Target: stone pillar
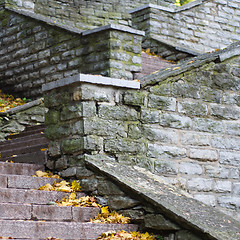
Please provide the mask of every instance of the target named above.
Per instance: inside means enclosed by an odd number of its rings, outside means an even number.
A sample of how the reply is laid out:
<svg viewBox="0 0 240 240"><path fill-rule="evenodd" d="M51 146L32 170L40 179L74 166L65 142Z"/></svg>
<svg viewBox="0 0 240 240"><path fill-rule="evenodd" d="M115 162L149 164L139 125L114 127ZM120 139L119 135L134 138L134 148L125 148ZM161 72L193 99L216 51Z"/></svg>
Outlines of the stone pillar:
<svg viewBox="0 0 240 240"><path fill-rule="evenodd" d="M127 90L140 88L140 83L135 81L130 81L90 75L78 74L78 75L43 85L44 99L45 105L48 109L45 119L46 129L46 137L50 139L49 154L50 160L47 165L50 169L58 172L65 177L78 177L76 178L88 177L89 172L84 170L84 158L88 155L101 156L105 158L111 158L104 153L105 146L103 142L107 139L122 137L126 136L124 125L124 121L128 121L128 116L133 118L138 113L132 108L123 108L118 110L118 104L122 101L123 93ZM103 113L111 106L113 107L111 115Z"/></svg>

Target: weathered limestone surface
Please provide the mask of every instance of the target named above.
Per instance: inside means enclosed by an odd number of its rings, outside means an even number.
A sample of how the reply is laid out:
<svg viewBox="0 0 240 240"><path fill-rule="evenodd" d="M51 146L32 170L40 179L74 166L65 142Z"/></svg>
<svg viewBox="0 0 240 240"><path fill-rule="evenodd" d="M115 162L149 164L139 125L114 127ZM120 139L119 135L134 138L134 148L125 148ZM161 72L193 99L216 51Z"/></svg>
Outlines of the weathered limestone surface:
<svg viewBox="0 0 240 240"><path fill-rule="evenodd" d="M133 73L141 71L141 45L144 32L136 30L126 26L110 25L88 31L82 31L71 26L66 26L46 17L17 9L11 9L6 6L2 6L0 13L1 39L0 42L0 82L2 90L23 97L37 98L42 96L41 86L45 83L71 76L81 72L107 76L118 78L133 79Z"/></svg>
<svg viewBox="0 0 240 240"><path fill-rule="evenodd" d="M44 114L45 116L45 108L44 106L43 99L39 99L34 101L33 101L17 107L10 109L5 112L0 112L0 141L4 141L8 135L21 132L24 131L27 126L31 126L39 124L44 124L45 119Z"/></svg>
<svg viewBox="0 0 240 240"><path fill-rule="evenodd" d="M142 80L142 86L140 90L128 87L120 86L114 81L108 80L108 85L100 78L94 82L94 76L83 75L44 85L45 97L45 105L49 110L46 116L47 129L46 134L51 141L49 153L52 158L48 165L52 167L55 162L56 170L68 177L77 176L82 179L79 172L84 166L84 153L96 159L103 160L105 159L128 165L143 167L155 174L164 176L167 182L188 191L196 199L218 208L239 219L239 193L238 188L239 176L239 146L240 142L239 125L240 98L239 87L240 82L239 76L234 73L240 68L238 56L230 55L224 62L218 61L220 57L238 48L238 43L225 50L211 54L207 54L191 60L169 70L153 74ZM86 172L87 177L92 174ZM85 78L89 80L79 81Z"/></svg>
<svg viewBox="0 0 240 240"><path fill-rule="evenodd" d="M201 238L192 237L188 239L206 239L231 240L240 238L240 223L232 218L225 215L212 207L201 204L197 201L186 196L176 188L166 184L162 178L157 176L142 168L122 165L109 161L100 161L91 159L93 160L86 160L88 166L92 169L96 169L101 172L103 172L119 185L126 189L130 193L132 190L138 197L138 198L148 202L158 209L166 216L181 225L186 225L186 227L195 230L196 235ZM160 225L162 217L155 216L154 221L155 225ZM174 226L172 222L167 228L176 230L178 226ZM153 214L149 216L145 216L145 219L153 218ZM149 226L150 222L146 225Z"/></svg>

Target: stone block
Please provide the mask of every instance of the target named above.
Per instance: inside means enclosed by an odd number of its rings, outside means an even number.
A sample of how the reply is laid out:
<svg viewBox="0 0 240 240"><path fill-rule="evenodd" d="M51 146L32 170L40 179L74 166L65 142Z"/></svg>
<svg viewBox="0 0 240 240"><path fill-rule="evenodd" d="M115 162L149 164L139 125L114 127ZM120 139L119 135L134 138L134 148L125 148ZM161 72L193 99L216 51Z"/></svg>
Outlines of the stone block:
<svg viewBox="0 0 240 240"><path fill-rule="evenodd" d="M210 194L196 194L195 193L194 198L197 200L204 203L204 204L215 207L216 205L216 197L214 195Z"/></svg>
<svg viewBox="0 0 240 240"><path fill-rule="evenodd" d="M193 175L195 174L197 175L201 175L203 173L203 169L201 165L196 163L186 162L181 162L179 165L179 172L181 173Z"/></svg>
<svg viewBox="0 0 240 240"><path fill-rule="evenodd" d="M168 159L171 158L177 159L181 158L185 158L186 156L186 150L187 149L178 147L172 146L163 145L153 144L148 144L147 156L150 157L161 159L162 158Z"/></svg>
<svg viewBox="0 0 240 240"><path fill-rule="evenodd" d="M130 105L139 106L144 105L145 95L144 93L139 91L140 92L134 91L129 91L124 94L124 103L128 105Z"/></svg>
<svg viewBox="0 0 240 240"><path fill-rule="evenodd" d="M158 214L147 214L146 216L145 214L144 220L145 226L147 229L156 230L169 231L173 231L180 230L180 227L176 224L175 223L168 220L162 215Z"/></svg>
<svg viewBox="0 0 240 240"><path fill-rule="evenodd" d="M182 131L180 135L180 140L181 144L185 145L202 146L210 146L210 138L212 136L206 133L204 134L200 133L192 132L187 131L187 132Z"/></svg>
<svg viewBox="0 0 240 240"><path fill-rule="evenodd" d="M199 178L195 178L188 180L187 185L190 190L197 191L208 192L212 190L213 188L213 181L212 179L208 179L197 177Z"/></svg>
<svg viewBox="0 0 240 240"><path fill-rule="evenodd" d="M159 109L161 110L176 111L176 99L171 97L160 96L156 95L150 94L148 100L148 107L151 108Z"/></svg>
<svg viewBox="0 0 240 240"><path fill-rule="evenodd" d="M183 129L190 129L192 125L192 121L191 118L184 116L183 116L176 114L163 113L161 114L160 115L160 125L164 127L178 128Z"/></svg>
<svg viewBox="0 0 240 240"><path fill-rule="evenodd" d="M59 111L51 110L49 111L45 114L45 124L48 125L53 124L57 124L60 120L60 113Z"/></svg>
<svg viewBox="0 0 240 240"><path fill-rule="evenodd" d="M217 104L211 104L211 115L220 119L231 119L235 120L239 119L240 113L240 108L235 106L231 106L231 107L226 105L226 106L221 105Z"/></svg>
<svg viewBox="0 0 240 240"><path fill-rule="evenodd" d="M104 148L106 152L119 153L129 153L136 154L143 153L146 151L146 147L144 143L130 140L131 139L110 139L108 140L104 140Z"/></svg>
<svg viewBox="0 0 240 240"><path fill-rule="evenodd" d="M37 220L56 221L71 221L72 219L72 214L71 207L62 207L47 205L33 205L32 215L33 219Z"/></svg>
<svg viewBox="0 0 240 240"><path fill-rule="evenodd" d="M215 181L214 184L213 190L218 193L226 193L231 192L232 188L232 183L229 181Z"/></svg>
<svg viewBox="0 0 240 240"><path fill-rule="evenodd" d="M48 139L53 140L57 140L70 135L70 129L68 125L51 125L47 126L47 127L45 131L45 135Z"/></svg>
<svg viewBox="0 0 240 240"><path fill-rule="evenodd" d="M79 118L83 117L83 107L82 103L79 103L75 104L71 104L67 105L62 108L60 117L62 121L70 120L72 119Z"/></svg>
<svg viewBox="0 0 240 240"><path fill-rule="evenodd" d="M118 136L126 137L126 134L124 124L122 121L110 120L98 118L92 118L85 121L84 122L84 133L88 135L107 136L115 136L120 135Z"/></svg>
<svg viewBox="0 0 240 240"><path fill-rule="evenodd" d="M22 204L4 203L0 203L0 218L1 220L5 219L12 220L30 220L31 218L31 205L29 204Z"/></svg>
<svg viewBox="0 0 240 240"><path fill-rule="evenodd" d="M216 135L212 136L212 146L219 149L223 149L234 150L238 151L239 150L240 142L240 138L238 137L223 135Z"/></svg>
<svg viewBox="0 0 240 240"><path fill-rule="evenodd" d="M85 136L84 139L84 150L89 151L97 151L102 149L103 147L103 142L102 138L101 138L97 136L91 135L87 136Z"/></svg>
<svg viewBox="0 0 240 240"><path fill-rule="evenodd" d="M160 113L161 112L157 111L146 109L141 108L141 113L140 118L143 123L159 123L159 119Z"/></svg>
<svg viewBox="0 0 240 240"><path fill-rule="evenodd" d="M218 152L215 150L207 149L191 148L190 147L189 156L192 159L197 159L203 161L217 161L218 159Z"/></svg>
<svg viewBox="0 0 240 240"><path fill-rule="evenodd" d="M140 139L142 136L142 130L140 126L136 124L130 124L128 127L128 137L134 139Z"/></svg>
<svg viewBox="0 0 240 240"><path fill-rule="evenodd" d="M79 138L75 139L66 139L62 141L61 147L62 153L73 153L81 151L84 149L84 142L83 138Z"/></svg>
<svg viewBox="0 0 240 240"><path fill-rule="evenodd" d="M219 162L222 164L235 166L239 166L240 162L240 152L223 151L220 151L220 157Z"/></svg>
<svg viewBox="0 0 240 240"><path fill-rule="evenodd" d="M239 208L240 204L240 197L228 196L221 196L217 199L219 206L229 209L237 210L235 209Z"/></svg>
<svg viewBox="0 0 240 240"><path fill-rule="evenodd" d="M237 196L240 196L240 183L239 182L235 182L234 184L233 182L233 194Z"/></svg>
<svg viewBox="0 0 240 240"><path fill-rule="evenodd" d="M189 116L207 116L208 114L208 108L207 104L203 103L199 101L199 102L188 101L184 100L186 101L179 101L178 104L178 111L181 113L185 114Z"/></svg>
<svg viewBox="0 0 240 240"><path fill-rule="evenodd" d="M72 213L73 221L78 222L88 222L96 216L100 211L100 209L96 207L78 208L80 207L72 207Z"/></svg>
<svg viewBox="0 0 240 240"><path fill-rule="evenodd" d="M109 119L116 120L129 121L134 120L138 120L138 113L135 109L125 106L117 106L103 105L99 105L98 111L99 113L99 117L101 118L111 120Z"/></svg>
<svg viewBox="0 0 240 240"><path fill-rule="evenodd" d="M178 142L178 138L179 138L177 130L171 129L166 129L153 126L149 125L151 126L147 126L143 127L143 136L147 139L151 141L155 142L174 143Z"/></svg>
<svg viewBox="0 0 240 240"><path fill-rule="evenodd" d="M176 175L178 174L178 169L179 165L178 162L174 161L166 160L156 160L154 163L154 172L159 174Z"/></svg>
<svg viewBox="0 0 240 240"><path fill-rule="evenodd" d="M124 195L124 194L117 185L116 185L109 181L99 181L98 188L98 194L101 195Z"/></svg>
<svg viewBox="0 0 240 240"><path fill-rule="evenodd" d="M187 230L181 230L177 232L176 231L175 238L177 240L201 240L202 238Z"/></svg>
<svg viewBox="0 0 240 240"><path fill-rule="evenodd" d="M215 133L223 133L225 131L223 122L221 121L214 120L206 118L194 118L193 121L193 129L199 131Z"/></svg>
<svg viewBox="0 0 240 240"><path fill-rule="evenodd" d="M139 203L139 202L129 197L125 196L111 196L108 200L108 204L110 208L110 209L117 210L129 209L134 207L138 205Z"/></svg>

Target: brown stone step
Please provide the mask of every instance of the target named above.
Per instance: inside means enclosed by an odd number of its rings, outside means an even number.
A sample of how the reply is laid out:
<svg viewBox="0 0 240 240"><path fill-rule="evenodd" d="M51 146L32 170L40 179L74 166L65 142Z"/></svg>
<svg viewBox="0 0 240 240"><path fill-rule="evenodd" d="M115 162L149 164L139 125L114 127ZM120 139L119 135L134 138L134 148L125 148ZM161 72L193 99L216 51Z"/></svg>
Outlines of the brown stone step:
<svg viewBox="0 0 240 240"><path fill-rule="evenodd" d="M39 164L35 164L17 163L12 163L0 162L0 174L5 174L5 175L9 174L18 175L25 175L32 176L38 170L45 170L44 165Z"/></svg>
<svg viewBox="0 0 240 240"><path fill-rule="evenodd" d="M44 132L38 132L30 135L25 136L21 136L23 137L16 135L14 136L17 136L13 139L9 139L8 137L8 140L1 142L1 146L5 146L12 143L16 143L21 142L28 141L30 140L39 138L44 137Z"/></svg>
<svg viewBox="0 0 240 240"><path fill-rule="evenodd" d="M39 134L35 136L32 136L32 138L24 139L24 138L19 141L6 141L2 143L1 142L0 148L0 152L3 151L9 150L13 150L19 148L28 147L34 145L45 145L49 142L48 141L44 136L40 134L39 136Z"/></svg>
<svg viewBox="0 0 240 240"><path fill-rule="evenodd" d="M78 207L50 205L21 204L7 203L0 203L0 219L11 220L35 220L40 221L38 220L53 221L61 221L88 222L92 219L99 213L100 209L95 207Z"/></svg>
<svg viewBox="0 0 240 240"><path fill-rule="evenodd" d="M137 231L137 225L127 224L97 224L89 223L67 222L53 222L31 221L4 220L0 220L0 236L6 236L14 238L27 239L38 239L52 237L64 239L73 239L90 240L94 240L102 234L103 232L124 230L129 231Z"/></svg>
<svg viewBox="0 0 240 240"><path fill-rule="evenodd" d="M63 180L61 179L52 178L40 177L35 177L23 175L1 175L0 173L0 182L2 179L2 183L0 183L0 187L5 188L25 189L37 189L42 186L46 185L48 183L52 184L55 182L59 182Z"/></svg>
<svg viewBox="0 0 240 240"><path fill-rule="evenodd" d="M65 197L69 197L70 193L68 193L57 191L44 191L38 190L20 189L4 188L0 188L0 203L12 203L31 204L48 204L48 203L53 201L60 200ZM79 192L77 195L78 198L84 196L84 193Z"/></svg>
<svg viewBox="0 0 240 240"><path fill-rule="evenodd" d="M24 154L28 153L37 152L37 151L41 152L41 149L44 149L48 147L48 144L46 143L44 144L40 144L29 146L21 147L9 150L5 150L1 151L0 150L1 158L13 157L12 156Z"/></svg>
<svg viewBox="0 0 240 240"><path fill-rule="evenodd" d="M46 163L47 159L46 151L38 151L36 152L32 152L19 155L13 155L9 157L0 158L0 162L13 161L15 163L24 163L29 164L44 165Z"/></svg>
<svg viewBox="0 0 240 240"><path fill-rule="evenodd" d="M44 132L45 130L45 126L43 125L35 125L37 126L32 126L28 127L22 132L15 134L10 135L9 134L8 139L13 139L26 136L32 135L38 133Z"/></svg>

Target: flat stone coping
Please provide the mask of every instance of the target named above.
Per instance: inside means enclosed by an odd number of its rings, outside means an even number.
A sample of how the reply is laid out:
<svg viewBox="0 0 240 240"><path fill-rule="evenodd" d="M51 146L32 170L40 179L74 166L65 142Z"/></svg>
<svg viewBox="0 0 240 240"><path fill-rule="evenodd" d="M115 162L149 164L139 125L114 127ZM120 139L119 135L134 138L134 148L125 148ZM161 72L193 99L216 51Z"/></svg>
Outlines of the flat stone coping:
<svg viewBox="0 0 240 240"><path fill-rule="evenodd" d="M44 99L42 98L35 100L28 103L24 104L23 105L12 108L4 112L0 112L0 116L12 115L13 114L26 110L35 106L37 106L43 103L44 101Z"/></svg>
<svg viewBox="0 0 240 240"><path fill-rule="evenodd" d="M201 54L204 54L204 52L200 52L194 49L188 48L185 47L187 46L183 46L176 43L174 43L170 41L163 39L158 35L154 34L150 34L149 37L150 38L161 43L169 46L174 48L179 51L185 52L192 55L197 56Z"/></svg>
<svg viewBox="0 0 240 240"><path fill-rule="evenodd" d="M175 13L190 9L201 4L207 0L195 0L195 1L185 4L181 6L180 7L170 3L162 5L148 4L146 4L142 6L135 8L127 12L130 14L133 14L139 11L140 11L144 10L148 8L152 8L168 12L173 13Z"/></svg>
<svg viewBox="0 0 240 240"><path fill-rule="evenodd" d="M84 36L96 33L107 30L116 30L130 33L143 36L146 35L144 31L137 30L133 28L127 26L115 24L111 24L100 27L94 28L90 30L86 30L82 31L81 29L74 27L70 26L67 24L62 24L59 20L46 17L40 14L35 13L31 11L27 10L18 9L7 6L5 6L5 9L12 11L21 15L23 15L34 19L38 21L41 21L49 25L58 27L65 30Z"/></svg>
<svg viewBox="0 0 240 240"><path fill-rule="evenodd" d="M160 176L155 175L148 171L142 168L123 165L115 162L104 160L103 161L94 159L87 155L86 160L87 167L107 176L119 185L123 189L125 189L130 195L132 193L144 202L146 201L154 206L166 217L184 228L191 230L196 234L207 240L240 240L240 222L239 222L227 215L210 206L208 206L184 194L177 188L169 184L164 183Z"/></svg>
<svg viewBox="0 0 240 240"><path fill-rule="evenodd" d="M73 76L55 81L47 83L42 86L42 91L44 92L52 90L56 88L62 87L78 83L88 83L100 85L111 86L124 88L133 89L140 89L140 82L138 81L132 81L119 79L107 77L105 77L98 75L78 74Z"/></svg>
<svg viewBox="0 0 240 240"><path fill-rule="evenodd" d="M145 32L143 31L137 30L130 27L125 26L121 25L114 24L111 24L104 26L92 29L93 30L89 30L82 32L83 37L84 36L94 33L111 29L113 30L117 30L130 33L138 35L145 36Z"/></svg>

